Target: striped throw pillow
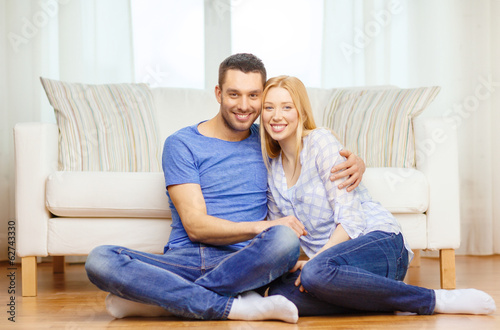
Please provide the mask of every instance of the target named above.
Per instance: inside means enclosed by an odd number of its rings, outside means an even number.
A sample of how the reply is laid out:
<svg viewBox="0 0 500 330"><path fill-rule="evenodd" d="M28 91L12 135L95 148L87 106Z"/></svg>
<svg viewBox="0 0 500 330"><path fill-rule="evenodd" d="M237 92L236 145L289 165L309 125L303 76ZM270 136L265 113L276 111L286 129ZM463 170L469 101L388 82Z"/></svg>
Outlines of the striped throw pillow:
<svg viewBox="0 0 500 330"><path fill-rule="evenodd" d="M70 83L40 78L50 103L54 108L59 131L59 169L63 171L121 171L128 172L161 171L160 160L160 147L153 100L149 87L145 84L123 84L89 85L77 83Z"/></svg>
<svg viewBox="0 0 500 330"><path fill-rule="evenodd" d="M412 119L421 114L434 99L440 91L440 86L411 89L392 89L374 90L340 89L334 90L324 113L324 123L338 134L346 148L363 158L367 167L404 167L408 168L416 166L415 146Z"/></svg>

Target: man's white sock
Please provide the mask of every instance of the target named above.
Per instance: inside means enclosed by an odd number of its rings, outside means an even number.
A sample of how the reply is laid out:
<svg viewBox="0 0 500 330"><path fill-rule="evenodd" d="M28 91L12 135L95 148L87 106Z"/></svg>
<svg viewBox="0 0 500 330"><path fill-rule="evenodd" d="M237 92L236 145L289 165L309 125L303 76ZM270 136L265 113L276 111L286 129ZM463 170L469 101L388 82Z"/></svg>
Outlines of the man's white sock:
<svg viewBox="0 0 500 330"><path fill-rule="evenodd" d="M458 289L456 290L435 290L436 296L436 304L434 313L466 314L490 314L496 311L496 307L495 302L491 296L482 291L474 289Z"/></svg>
<svg viewBox="0 0 500 330"><path fill-rule="evenodd" d="M159 306L140 303L121 298L117 296L110 293L105 300L106 308L109 314L116 318L133 317L133 316L150 317L171 316L172 314L163 308Z"/></svg>
<svg viewBox="0 0 500 330"><path fill-rule="evenodd" d="M263 320L279 320L291 323L297 323L298 319L298 309L292 302L283 296L277 295L267 297L263 297L259 294L250 290L234 299L228 318L232 320L246 320L250 321Z"/></svg>

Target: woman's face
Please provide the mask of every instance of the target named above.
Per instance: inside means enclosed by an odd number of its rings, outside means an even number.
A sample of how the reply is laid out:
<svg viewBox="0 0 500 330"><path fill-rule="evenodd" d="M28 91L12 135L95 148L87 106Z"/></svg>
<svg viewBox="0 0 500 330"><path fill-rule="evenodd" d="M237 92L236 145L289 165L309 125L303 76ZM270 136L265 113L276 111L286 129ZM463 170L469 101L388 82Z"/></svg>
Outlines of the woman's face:
<svg viewBox="0 0 500 330"><path fill-rule="evenodd" d="M282 145L288 141L293 141L295 144L295 133L299 124L298 112L290 94L286 89L279 87L272 87L268 92L263 103L263 110L261 114L264 127L268 134Z"/></svg>

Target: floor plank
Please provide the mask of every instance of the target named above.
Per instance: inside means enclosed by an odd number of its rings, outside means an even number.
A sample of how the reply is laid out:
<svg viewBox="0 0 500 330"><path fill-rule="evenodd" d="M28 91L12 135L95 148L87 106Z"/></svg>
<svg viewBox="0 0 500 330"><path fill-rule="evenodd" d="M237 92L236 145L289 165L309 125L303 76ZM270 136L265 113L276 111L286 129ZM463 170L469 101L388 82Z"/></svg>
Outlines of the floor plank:
<svg viewBox="0 0 500 330"><path fill-rule="evenodd" d="M21 265L10 266L5 262L0 264L5 275L0 278L0 303L3 308L0 321L0 329L106 329L110 328L131 329L142 328L146 329L167 328L224 329L251 330L256 329L421 329L451 329L455 330L468 329L500 329L500 311L489 316L449 315L418 316L414 315L377 315L318 317L302 317L296 325L275 321L257 322L231 321L191 321L174 317L162 318L132 318L116 320L107 314L104 305L105 293L98 290L88 281L82 264L67 265L65 274L53 274L51 264L38 264L38 297L21 297ZM473 257L467 256L457 256L457 288L465 288L472 287L483 290L492 295L496 302L500 304L500 256ZM440 286L438 259L421 257L421 267L411 268L405 282L438 290ZM8 321L11 297L15 298L15 323ZM15 289L15 294L9 294L9 287ZM12 283L9 275L15 274L15 278Z"/></svg>

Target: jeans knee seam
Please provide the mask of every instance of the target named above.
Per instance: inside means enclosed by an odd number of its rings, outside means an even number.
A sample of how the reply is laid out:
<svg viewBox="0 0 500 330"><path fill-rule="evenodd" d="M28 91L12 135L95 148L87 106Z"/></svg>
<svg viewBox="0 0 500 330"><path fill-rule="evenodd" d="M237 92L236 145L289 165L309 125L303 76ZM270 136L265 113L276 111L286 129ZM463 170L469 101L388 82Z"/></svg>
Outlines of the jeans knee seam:
<svg viewBox="0 0 500 330"><path fill-rule="evenodd" d="M187 266L180 264L167 262L153 258L149 257L148 255L142 254L136 251L125 249L121 249L120 253L124 251L128 251L131 254L133 254L141 256L147 259L152 260L159 263L163 264L168 265L179 267L186 269L191 269L195 270L199 269L199 267L195 267Z"/></svg>

